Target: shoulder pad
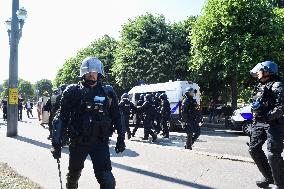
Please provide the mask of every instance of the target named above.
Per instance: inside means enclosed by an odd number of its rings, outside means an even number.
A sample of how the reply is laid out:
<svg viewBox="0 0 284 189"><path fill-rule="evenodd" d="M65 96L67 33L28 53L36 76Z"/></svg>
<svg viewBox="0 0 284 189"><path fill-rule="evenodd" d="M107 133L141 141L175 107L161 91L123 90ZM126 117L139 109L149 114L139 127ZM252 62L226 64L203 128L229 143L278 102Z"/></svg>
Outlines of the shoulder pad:
<svg viewBox="0 0 284 189"><path fill-rule="evenodd" d="M104 91L108 97L109 96L111 98L116 98L116 94L112 86L110 85L106 85L102 86Z"/></svg>
<svg viewBox="0 0 284 189"><path fill-rule="evenodd" d="M274 91L280 88L284 88L284 86L283 82L275 82L272 86L272 91Z"/></svg>
<svg viewBox="0 0 284 189"><path fill-rule="evenodd" d="M63 93L63 96L74 93L74 92L79 90L80 89L80 85L76 84L71 84L67 86Z"/></svg>

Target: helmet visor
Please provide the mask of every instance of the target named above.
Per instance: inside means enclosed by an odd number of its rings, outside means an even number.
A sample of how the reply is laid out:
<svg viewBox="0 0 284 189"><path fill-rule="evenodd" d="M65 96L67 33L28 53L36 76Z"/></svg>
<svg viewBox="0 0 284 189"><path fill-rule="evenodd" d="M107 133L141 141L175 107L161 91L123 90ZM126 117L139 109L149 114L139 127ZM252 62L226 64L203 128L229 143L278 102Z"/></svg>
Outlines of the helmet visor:
<svg viewBox="0 0 284 189"><path fill-rule="evenodd" d="M257 72L259 72L263 67L261 63L258 63L254 68L250 70L250 74L254 77L257 77Z"/></svg>

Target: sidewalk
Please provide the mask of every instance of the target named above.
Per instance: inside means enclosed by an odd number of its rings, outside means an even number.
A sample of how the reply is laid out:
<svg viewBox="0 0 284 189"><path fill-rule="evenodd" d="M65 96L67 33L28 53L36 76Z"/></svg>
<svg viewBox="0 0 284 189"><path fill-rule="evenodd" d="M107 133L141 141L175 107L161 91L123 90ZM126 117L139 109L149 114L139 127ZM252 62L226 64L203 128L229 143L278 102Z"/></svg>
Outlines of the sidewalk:
<svg viewBox="0 0 284 189"><path fill-rule="evenodd" d="M136 142L126 141L127 149L122 155L115 154L114 150L115 141L112 141L110 149L113 171L117 181L117 188L120 189L173 189L196 188L202 188L207 189L211 188L238 189L252 189L256 188L254 182L255 179L260 176L254 164L226 160L195 153L185 150L174 150L170 148L157 147L148 143L142 144ZM7 163L20 174L29 178L43 187L47 189L56 189L60 188L56 161L52 157L50 151L50 142L46 138L48 135L48 130L41 127L34 118L24 122L19 122L19 136L12 138L6 137L6 127L0 118L0 141L1 149L0 162ZM93 173L91 161L86 160L84 169L79 184L79 189L84 189L99 188ZM61 163L63 183L66 183L65 176L67 172L68 160L68 148L63 149Z"/></svg>

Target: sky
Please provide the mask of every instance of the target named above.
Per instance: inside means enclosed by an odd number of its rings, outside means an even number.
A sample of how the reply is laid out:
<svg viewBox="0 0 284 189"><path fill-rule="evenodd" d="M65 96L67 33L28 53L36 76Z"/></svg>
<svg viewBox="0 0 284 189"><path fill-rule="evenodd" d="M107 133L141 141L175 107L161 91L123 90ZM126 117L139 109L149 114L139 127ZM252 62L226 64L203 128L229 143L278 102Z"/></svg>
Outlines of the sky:
<svg viewBox="0 0 284 189"><path fill-rule="evenodd" d="M184 20L189 16L200 14L206 0L20 0L20 7L25 7L28 13L27 19L23 29L23 34L19 44L19 69L18 67L19 78L29 81L33 83L41 79L48 79L52 80L55 78L57 71L63 64L65 60L75 55L78 50L87 46L93 41L106 34L119 40L119 33L123 24L139 15L147 13L158 14L163 14L168 22L176 22ZM0 0L0 84L3 80L8 78L9 60L9 43L8 34L4 22L11 17L12 7L12 0Z"/></svg>

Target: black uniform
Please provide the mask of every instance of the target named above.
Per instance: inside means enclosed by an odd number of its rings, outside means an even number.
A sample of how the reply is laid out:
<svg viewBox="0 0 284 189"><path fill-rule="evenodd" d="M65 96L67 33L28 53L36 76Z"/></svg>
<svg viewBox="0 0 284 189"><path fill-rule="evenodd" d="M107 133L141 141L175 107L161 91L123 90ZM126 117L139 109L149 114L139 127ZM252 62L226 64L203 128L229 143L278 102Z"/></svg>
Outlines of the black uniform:
<svg viewBox="0 0 284 189"><path fill-rule="evenodd" d="M198 124L202 121L202 117L200 111L199 113L198 106L196 101L193 97L189 96L186 96L182 103L182 117L183 121L185 124L185 131L187 134L186 148L188 149L192 149L192 144L197 140L200 135L200 128Z"/></svg>
<svg viewBox="0 0 284 189"><path fill-rule="evenodd" d="M159 134L162 128L161 127L161 121L162 117L160 116L162 116L160 112L161 104L161 100L157 97L155 97L155 101L153 102L155 107L155 117L156 125L154 122L154 129L157 134Z"/></svg>
<svg viewBox="0 0 284 189"><path fill-rule="evenodd" d="M137 132L138 128L141 126L141 122L143 118L143 114L139 112L136 112L136 124L132 132L132 136L134 137L136 132ZM143 97L142 99L140 98L137 103L137 107L139 107L143 105L144 103L144 101Z"/></svg>
<svg viewBox="0 0 284 189"><path fill-rule="evenodd" d="M260 171L270 184L274 182L280 189L284 189L284 166L283 159L280 154L283 152L283 148L284 122L283 118L284 112L284 84L277 79L270 79L265 83L261 84L261 83L257 86L254 92L254 100L259 102L259 108L253 110L254 120L254 125L252 131L249 148L249 152L251 156L255 162ZM262 147L267 139L268 159L262 149Z"/></svg>
<svg viewBox="0 0 284 189"><path fill-rule="evenodd" d="M84 162L88 155L90 155L93 165L94 172L101 189L111 189L115 188L115 180L111 171L112 169L108 143L109 139L108 138L113 123L114 124L118 134L117 145L123 146L125 149L124 138L124 131L121 119L121 113L119 110L117 97L111 86L104 86L98 81L95 87L91 88L81 85L70 85L63 93L61 100L61 106L59 114L56 117L53 122L53 133L52 144L54 148L58 148L61 144L63 134L65 133L62 131L68 129L71 143L69 149L69 172L67 176L67 188L78 188L78 180L84 166Z"/></svg>
<svg viewBox="0 0 284 189"><path fill-rule="evenodd" d="M46 104L44 109L50 113L49 118L49 123L48 123L50 134L48 138L49 139L51 139L52 135L52 122L55 116L57 111L58 111L60 107L60 103L61 95L57 94L53 94L48 100Z"/></svg>
<svg viewBox="0 0 284 189"><path fill-rule="evenodd" d="M128 135L128 138L131 138L131 132L129 126L130 114L134 112L136 108L132 102L131 103L128 99L126 100L121 100L121 102L119 104L120 110L121 110L123 114L124 122L126 124L124 124L126 131Z"/></svg>
<svg viewBox="0 0 284 189"><path fill-rule="evenodd" d="M4 99L3 101L2 99L2 103L3 117L4 121L7 120L7 108L8 104L6 99Z"/></svg>
<svg viewBox="0 0 284 189"><path fill-rule="evenodd" d="M153 118L155 114L155 107L153 103L149 101L145 101L143 105L139 107L137 107L137 111L141 113L143 113L143 117L144 135L144 140L148 140L149 135L151 135L154 142L157 138L157 135L152 131L153 125Z"/></svg>
<svg viewBox="0 0 284 189"><path fill-rule="evenodd" d="M168 138L169 136L169 130L168 123L170 119L171 111L170 104L168 100L167 99L163 99L161 105L160 113L161 117L161 123L164 137Z"/></svg>

